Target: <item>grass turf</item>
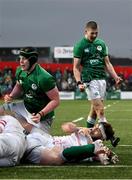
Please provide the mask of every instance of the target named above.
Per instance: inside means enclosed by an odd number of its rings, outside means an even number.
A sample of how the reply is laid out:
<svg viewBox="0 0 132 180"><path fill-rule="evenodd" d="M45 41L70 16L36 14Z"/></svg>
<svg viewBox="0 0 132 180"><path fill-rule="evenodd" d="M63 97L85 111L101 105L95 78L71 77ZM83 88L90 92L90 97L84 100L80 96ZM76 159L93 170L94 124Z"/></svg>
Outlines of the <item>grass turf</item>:
<svg viewBox="0 0 132 180"><path fill-rule="evenodd" d="M31 166L26 165L26 166L21 165L16 167L8 168L0 168L0 179L8 179L6 178L13 179L132 179L132 125L131 114L132 101L123 100L115 101L111 100L105 102L106 110L105 109L107 119L112 124L115 129L116 133L121 139L119 146L115 148L111 147L110 143L106 143L118 154L120 160L117 165L106 166L102 166L98 163L88 163L72 164L68 164L61 166ZM60 126L61 126L62 122L71 121L76 119L80 117L84 117L85 119L76 123L80 126L86 126L86 119L90 106L89 102L86 100L78 100L72 101L61 101L60 106L56 110L56 117L52 127L52 134L57 135L62 135L63 133Z"/></svg>

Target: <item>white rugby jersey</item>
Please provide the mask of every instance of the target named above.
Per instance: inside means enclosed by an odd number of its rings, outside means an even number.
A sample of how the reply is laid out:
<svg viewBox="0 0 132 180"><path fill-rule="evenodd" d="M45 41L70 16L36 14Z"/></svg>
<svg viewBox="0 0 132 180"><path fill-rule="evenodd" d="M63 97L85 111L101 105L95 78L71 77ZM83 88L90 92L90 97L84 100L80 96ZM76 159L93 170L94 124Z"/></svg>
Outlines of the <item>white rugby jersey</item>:
<svg viewBox="0 0 132 180"><path fill-rule="evenodd" d="M83 134L75 133L70 134L72 135L62 136L53 136L53 144L56 145L60 145L63 149L73 146L80 146L85 145L89 143L87 137L82 135Z"/></svg>
<svg viewBox="0 0 132 180"><path fill-rule="evenodd" d="M46 133L43 134L43 135L39 133L32 133L27 136L28 145L27 149L29 150L35 147L36 146L44 146L46 148L50 148L56 146L54 145L59 146L63 147L61 148L63 149L73 146L78 146L85 145L89 144L89 141L87 137L82 135L83 134L75 133L70 134L72 135L60 136L52 136Z"/></svg>
<svg viewBox="0 0 132 180"><path fill-rule="evenodd" d="M23 133L24 128L22 127L18 121L18 120L13 117L9 115L4 115L6 116L0 116L0 129L2 133L20 133L18 134Z"/></svg>

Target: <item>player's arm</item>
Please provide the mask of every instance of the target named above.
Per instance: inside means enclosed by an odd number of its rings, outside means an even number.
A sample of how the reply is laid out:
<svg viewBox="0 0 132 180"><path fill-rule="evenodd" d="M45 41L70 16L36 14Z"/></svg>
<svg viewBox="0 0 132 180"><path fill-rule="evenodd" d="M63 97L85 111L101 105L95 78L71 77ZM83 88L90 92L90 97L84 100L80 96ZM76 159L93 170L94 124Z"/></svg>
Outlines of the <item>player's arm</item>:
<svg viewBox="0 0 132 180"><path fill-rule="evenodd" d="M108 56L105 57L105 62L106 68L109 73L114 79L116 83L117 84L118 84L122 81L121 77L118 76L114 69L113 65L112 65Z"/></svg>
<svg viewBox="0 0 132 180"><path fill-rule="evenodd" d="M34 113L32 119L32 120L37 123L39 122L42 116L44 116L55 109L59 104L60 103L59 92L57 87L54 87L54 88L50 90L47 92L46 93L47 96L49 97L50 101L40 112L35 115Z"/></svg>
<svg viewBox="0 0 132 180"><path fill-rule="evenodd" d="M47 105L48 106L46 106L40 111L45 115L54 110L60 103L59 92L57 87L56 87L51 90L47 92L46 93L47 96L49 97L50 101Z"/></svg>
<svg viewBox="0 0 132 180"><path fill-rule="evenodd" d="M10 102L14 99L18 97L22 94L22 88L19 82L17 81L11 93L10 94L6 94L4 97L4 101L6 102Z"/></svg>
<svg viewBox="0 0 132 180"><path fill-rule="evenodd" d="M71 134L72 133L76 133L77 132L83 135L84 136L89 136L90 134L90 129L85 127L78 127L75 123L69 122L65 122L67 123L63 123L61 126L61 127L63 131L63 132Z"/></svg>
<svg viewBox="0 0 132 180"><path fill-rule="evenodd" d="M65 124L64 122L61 126L61 127L63 131L64 132L70 134L78 131L79 129L76 124L75 124L71 122L66 122Z"/></svg>
<svg viewBox="0 0 132 180"><path fill-rule="evenodd" d="M80 65L81 59L74 57L73 67L73 71L75 79L77 83L78 88L79 86L80 91L84 91L85 88L82 82L81 81L81 66Z"/></svg>
<svg viewBox="0 0 132 180"><path fill-rule="evenodd" d="M54 146L53 148L44 148L41 153L40 162L41 165L60 165L64 163L65 162L62 158L61 156L62 152L62 148L58 146Z"/></svg>
<svg viewBox="0 0 132 180"><path fill-rule="evenodd" d="M73 67L73 71L76 82L81 81L81 73L80 64L81 60L78 58L74 57Z"/></svg>
<svg viewBox="0 0 132 180"><path fill-rule="evenodd" d="M0 120L0 133L2 133L6 125L6 121L4 120Z"/></svg>

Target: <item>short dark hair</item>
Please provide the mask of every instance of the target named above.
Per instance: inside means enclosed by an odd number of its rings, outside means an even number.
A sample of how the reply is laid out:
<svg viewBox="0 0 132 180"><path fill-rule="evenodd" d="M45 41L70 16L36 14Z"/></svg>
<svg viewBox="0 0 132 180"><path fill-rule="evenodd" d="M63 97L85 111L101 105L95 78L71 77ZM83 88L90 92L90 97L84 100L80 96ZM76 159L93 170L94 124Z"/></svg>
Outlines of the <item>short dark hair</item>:
<svg viewBox="0 0 132 180"><path fill-rule="evenodd" d="M98 26L96 22L94 21L91 21L87 22L85 27L86 29L89 28L93 29L97 29Z"/></svg>

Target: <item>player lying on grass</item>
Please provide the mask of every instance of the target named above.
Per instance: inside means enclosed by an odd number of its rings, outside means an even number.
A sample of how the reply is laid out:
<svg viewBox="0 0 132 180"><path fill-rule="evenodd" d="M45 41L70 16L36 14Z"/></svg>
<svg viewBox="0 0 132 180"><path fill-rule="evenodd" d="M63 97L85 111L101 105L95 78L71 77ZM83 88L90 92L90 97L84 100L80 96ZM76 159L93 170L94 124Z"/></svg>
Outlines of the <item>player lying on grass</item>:
<svg viewBox="0 0 132 180"><path fill-rule="evenodd" d="M27 145L26 141L26 137L24 133L24 129L23 128L18 121L18 120L11 116L7 115L0 115L0 167L3 167L14 166L18 164L19 164L20 160L22 157L26 149L26 145Z"/></svg>
<svg viewBox="0 0 132 180"><path fill-rule="evenodd" d="M113 162L117 162L116 161L117 156L113 156L113 154L105 147L103 145L101 140L98 141L98 140L93 143L92 142L92 138L96 139L101 138L100 132L99 132L98 128L96 128L90 129L90 134L88 133L88 129L86 128L81 128L75 127L77 126L72 123L62 124L62 128L66 130L69 125L72 132L72 134L68 136L62 136L58 137L56 136L52 136L42 131L41 130L41 134L39 129L38 133L34 133L27 136L27 147L26 152L24 157L32 163L37 164L49 164L47 165L56 164L63 164L64 162L79 161L84 159L88 157L95 156L95 154L98 156L102 164L108 164L109 162L109 157ZM27 131L31 131L32 127L32 125L20 119L18 120ZM13 118L10 116L8 116L8 119L10 120ZM10 114L14 115L13 113Z"/></svg>
<svg viewBox="0 0 132 180"><path fill-rule="evenodd" d="M27 142L28 144L26 152L24 158L29 161L29 162L34 164L49 165L58 165L62 164L66 162L77 162L85 159L91 157L98 157L99 161L103 164L106 165L110 163L111 162L115 163L118 161L118 157L109 149L105 146L103 145L102 141L104 138L109 139L114 133L109 123L104 123L103 126L99 125L98 125L91 129L79 127L72 123L67 123L62 125L62 129L66 132L70 133L70 135L62 136L52 136L48 134L43 132L43 134L37 133L33 133L28 135L27 138ZM102 131L102 126L106 128ZM93 141L94 138L94 143Z"/></svg>

